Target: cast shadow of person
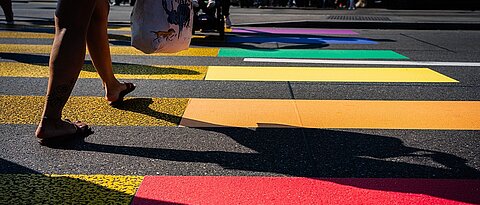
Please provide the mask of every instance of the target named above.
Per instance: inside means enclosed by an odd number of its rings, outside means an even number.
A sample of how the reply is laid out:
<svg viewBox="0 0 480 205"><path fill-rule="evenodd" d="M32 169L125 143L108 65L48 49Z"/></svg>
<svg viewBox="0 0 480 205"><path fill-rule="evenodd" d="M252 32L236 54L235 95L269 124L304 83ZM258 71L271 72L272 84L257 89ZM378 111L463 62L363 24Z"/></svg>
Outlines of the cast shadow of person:
<svg viewBox="0 0 480 205"><path fill-rule="evenodd" d="M191 45L210 47L229 47L247 49L261 49L270 50L272 49L264 45L272 45L279 49L317 49L331 46L331 41L343 42L339 44L375 44L379 42L388 42L393 43L397 40L377 38L366 38L358 37L318 34L279 33L258 31L256 30L251 30L247 28L240 28L241 30L248 31L250 33L233 32L228 34L227 39L220 41L216 41L212 38L192 39Z"/></svg>
<svg viewBox="0 0 480 205"><path fill-rule="evenodd" d="M113 62L114 72L116 74L141 75L167 75L171 74L182 75L198 75L202 73L193 70L171 67L163 67L161 68L153 66L148 65L125 63ZM45 66L45 69L48 69L49 56L32 54L16 53L0 53L0 59L10 60L13 61L32 65ZM96 73L96 71L91 60L86 60L84 65L81 71Z"/></svg>
<svg viewBox="0 0 480 205"><path fill-rule="evenodd" d="M194 120L159 112L149 108L154 101L150 98L127 99L121 109L146 115L177 124L181 121L188 124L194 124L195 128L184 128L188 129L195 129L222 134L231 138L241 145L255 151L254 153L245 153L222 151L197 151L162 148L150 148L97 144L88 142L74 143L67 147L63 147L59 149L70 149L117 154L180 162L196 162L217 164L226 169L240 170L300 177L308 177L323 180L319 178L431 178L442 179L447 178L480 179L479 171L467 165L467 160L451 154L405 146L400 139L384 136L344 131L317 129L307 129L267 123L261 124L255 129L222 126ZM408 186L398 187L364 185L341 180L337 182L364 188L407 193L417 193L471 203L479 203L480 199L476 198L465 198L461 195L448 194L436 189L420 189ZM426 159L443 166L431 166L398 161L387 159L403 157L421 159Z"/></svg>

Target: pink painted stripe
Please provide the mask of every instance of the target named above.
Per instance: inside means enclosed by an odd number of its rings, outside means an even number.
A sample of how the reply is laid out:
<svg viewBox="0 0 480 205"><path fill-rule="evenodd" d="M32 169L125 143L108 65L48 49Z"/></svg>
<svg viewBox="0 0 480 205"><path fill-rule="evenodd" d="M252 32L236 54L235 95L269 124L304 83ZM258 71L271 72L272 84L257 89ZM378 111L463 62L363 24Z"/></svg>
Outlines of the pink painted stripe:
<svg viewBox="0 0 480 205"><path fill-rule="evenodd" d="M161 204L410 204L480 204L480 180L448 180L426 179L380 179L368 178L364 179L348 178L310 178L288 177L254 177L172 176L146 176L143 181L133 200L132 204L136 205Z"/></svg>
<svg viewBox="0 0 480 205"><path fill-rule="evenodd" d="M273 34L299 34L320 35L325 34L340 35L358 35L358 33L350 30L337 30L331 29L333 30L325 29L309 29L277 28L233 28L231 33L247 33L251 34L255 33L262 34L260 33Z"/></svg>

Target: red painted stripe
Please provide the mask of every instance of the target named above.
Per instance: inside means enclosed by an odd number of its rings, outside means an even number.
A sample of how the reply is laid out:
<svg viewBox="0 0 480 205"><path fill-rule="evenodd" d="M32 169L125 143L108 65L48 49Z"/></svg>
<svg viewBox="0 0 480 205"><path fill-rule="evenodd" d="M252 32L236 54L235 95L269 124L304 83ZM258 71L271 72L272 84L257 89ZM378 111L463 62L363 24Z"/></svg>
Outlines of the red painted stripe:
<svg viewBox="0 0 480 205"><path fill-rule="evenodd" d="M184 177L178 176L146 176L133 201L133 205L159 204L293 204L410 204L480 204L480 180L448 180L426 179L364 179L338 178L330 179L320 178L276 177L212 177L188 176Z"/></svg>

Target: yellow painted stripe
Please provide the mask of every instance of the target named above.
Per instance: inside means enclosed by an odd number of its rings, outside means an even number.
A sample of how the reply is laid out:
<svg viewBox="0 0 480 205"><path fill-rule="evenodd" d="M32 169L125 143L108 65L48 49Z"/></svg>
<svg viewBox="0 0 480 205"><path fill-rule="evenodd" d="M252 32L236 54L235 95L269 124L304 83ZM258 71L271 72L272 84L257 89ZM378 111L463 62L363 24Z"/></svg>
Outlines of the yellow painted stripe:
<svg viewBox="0 0 480 205"><path fill-rule="evenodd" d="M209 66L205 80L227 80L250 81L312 81L335 82L459 82L454 79L448 77L430 69L426 68L349 68L337 67L333 68L329 67L257 67L235 66Z"/></svg>
<svg viewBox="0 0 480 205"><path fill-rule="evenodd" d="M30 174L0 174L0 199L2 199L2 203L9 204L123 204L128 205L131 201L142 181L144 176L124 176L102 175L52 175Z"/></svg>
<svg viewBox="0 0 480 205"><path fill-rule="evenodd" d="M151 66L147 65L123 64L115 64L114 69L115 77L123 79L168 79L191 80L203 80L208 66L177 66L155 65ZM33 64L10 62L0 62L0 76L7 77L29 77L44 78L49 76L49 69L47 64ZM85 65L80 74L80 78L100 78L91 64Z"/></svg>
<svg viewBox="0 0 480 205"><path fill-rule="evenodd" d="M119 31L131 31L131 27L109 27L108 30Z"/></svg>
<svg viewBox="0 0 480 205"><path fill-rule="evenodd" d="M15 25L15 28L30 29L43 29L48 28L52 29L53 32L54 28L54 25L53 23L50 25ZM132 29L128 26L121 27L115 26L111 26L107 28L109 29L107 30L118 31L129 31ZM2 28L9 27L2 24L0 24L0 28Z"/></svg>
<svg viewBox="0 0 480 205"><path fill-rule="evenodd" d="M49 25L15 25L15 28L30 29L52 29L53 32L54 28L54 25L53 23ZM117 26L110 26L109 25L108 30L117 31L129 31L132 29L128 26L119 27ZM9 27L2 24L0 24L0 28L5 27Z"/></svg>
<svg viewBox="0 0 480 205"><path fill-rule="evenodd" d="M64 117L73 120L81 120L91 125L120 126L177 126L188 102L188 99L164 98L127 98L124 106L120 109L110 107L102 97L71 97L64 110ZM38 124L44 104L44 97L36 96L0 96L0 124Z"/></svg>
<svg viewBox="0 0 480 205"><path fill-rule="evenodd" d="M41 32L20 32L4 31L0 31L0 38L15 38L34 39L52 39L54 38L54 34ZM132 36L129 34L109 34L111 39L118 39L118 37L124 37L126 41L129 38ZM194 39L202 39L206 38L206 36L194 35L191 37Z"/></svg>
<svg viewBox="0 0 480 205"><path fill-rule="evenodd" d="M131 32L131 27L109 27L108 30L111 31L127 31ZM204 38L198 35L193 35L193 38ZM229 29L225 28L225 32L231 32L232 30L233 29Z"/></svg>
<svg viewBox="0 0 480 205"><path fill-rule="evenodd" d="M54 36L55 35L51 33L39 32L17 32L4 31L0 32L0 38L12 38L31 39L52 39L53 41ZM126 40L130 40L130 35L128 34L109 34L109 38L111 39Z"/></svg>
<svg viewBox="0 0 480 205"><path fill-rule="evenodd" d="M54 38L54 34L53 33L41 32L30 32L12 31L0 31L0 38L14 38L33 39L52 39ZM118 34L114 34L114 35L119 36L129 37L131 36L127 34L123 35Z"/></svg>
<svg viewBox="0 0 480 205"><path fill-rule="evenodd" d="M191 99L184 114L180 125L190 127L213 127L218 126L241 127L294 127L317 128L349 128L372 129L427 129L450 130L480 130L480 101L379 101L357 100L275 100L225 99Z"/></svg>
<svg viewBox="0 0 480 205"><path fill-rule="evenodd" d="M49 39L53 39L54 35L54 34L49 33L33 32L15 32L7 31L3 31L1 32L0 33L0 38L27 38L38 39L42 39L46 38Z"/></svg>
<svg viewBox="0 0 480 205"><path fill-rule="evenodd" d="M170 54L165 53L145 54L138 50L130 46L111 46L110 49L112 55L143 55L166 56L209 56L214 57L212 56L217 56L219 49L217 48L190 48L187 50L176 53ZM19 53L42 54L49 54L51 49L51 45L37 45L15 44L0 44L0 52L7 53Z"/></svg>

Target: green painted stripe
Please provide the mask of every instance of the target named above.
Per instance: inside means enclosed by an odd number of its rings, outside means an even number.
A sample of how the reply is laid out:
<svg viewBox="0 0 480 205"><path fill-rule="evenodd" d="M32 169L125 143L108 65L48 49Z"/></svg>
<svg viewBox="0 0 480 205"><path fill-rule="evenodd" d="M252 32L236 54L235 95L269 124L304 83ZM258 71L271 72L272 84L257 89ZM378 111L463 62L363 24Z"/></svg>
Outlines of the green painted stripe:
<svg viewBox="0 0 480 205"><path fill-rule="evenodd" d="M225 48L221 48L219 52L219 57L230 57L273 58L294 58L335 59L409 59L409 58L393 51L389 50L318 50L296 49L245 49Z"/></svg>

